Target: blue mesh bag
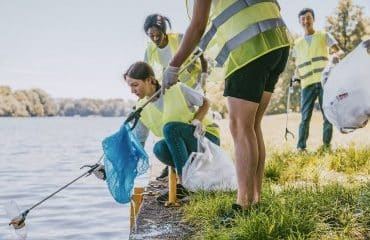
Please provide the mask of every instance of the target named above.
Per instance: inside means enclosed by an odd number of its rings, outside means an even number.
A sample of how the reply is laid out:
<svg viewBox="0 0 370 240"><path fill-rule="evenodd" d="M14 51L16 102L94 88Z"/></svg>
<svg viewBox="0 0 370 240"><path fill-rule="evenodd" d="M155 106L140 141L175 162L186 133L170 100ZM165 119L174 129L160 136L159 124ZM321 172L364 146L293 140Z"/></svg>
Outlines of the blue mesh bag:
<svg viewBox="0 0 370 240"><path fill-rule="evenodd" d="M102 143L104 154L104 161L106 176L106 180L109 190L116 201L120 203L130 203L132 191L134 185L134 181L136 177L145 173L149 167L148 155L147 154L136 137L131 131L129 124L123 124L118 132L104 139Z"/></svg>

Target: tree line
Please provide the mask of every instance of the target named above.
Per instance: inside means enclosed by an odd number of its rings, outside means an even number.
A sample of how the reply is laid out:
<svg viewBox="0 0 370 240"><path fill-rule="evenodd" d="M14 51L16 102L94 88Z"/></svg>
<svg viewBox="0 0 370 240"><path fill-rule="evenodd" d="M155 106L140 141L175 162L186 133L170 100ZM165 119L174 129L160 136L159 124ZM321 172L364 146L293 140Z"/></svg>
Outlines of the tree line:
<svg viewBox="0 0 370 240"><path fill-rule="evenodd" d="M93 99L52 99L44 90L40 89L20 90L12 91L10 87L6 86L0 86L0 116L15 117L53 116L94 116L92 115L101 116L126 116L131 110L134 105L134 101L127 101L120 99L111 99L107 100Z"/></svg>
<svg viewBox="0 0 370 240"><path fill-rule="evenodd" d="M126 102L120 99L105 100L89 99L60 99L54 100L44 91L40 89L22 90L12 92L10 88L5 86L0 87L0 116L73 116L77 115L82 116L96 115L107 116L123 116L130 112L135 103L133 102ZM361 42L363 37L370 35L370 18L364 16L363 7L353 4L353 0L340 0L336 9L333 15L327 17L327 21L325 30L333 35L342 49L347 54L357 46ZM224 83L222 70L215 67L214 61L209 60L210 71L210 75L207 81L206 96L210 99L212 111L219 111L223 117L227 112L224 98L222 97ZM280 79L277 84L266 113L271 114L285 113L287 101L287 91L295 66L291 57L288 61L285 71L281 74ZM300 111L300 89L297 87L291 96L291 107L293 111ZM298 38L298 34L292 33L294 39Z"/></svg>

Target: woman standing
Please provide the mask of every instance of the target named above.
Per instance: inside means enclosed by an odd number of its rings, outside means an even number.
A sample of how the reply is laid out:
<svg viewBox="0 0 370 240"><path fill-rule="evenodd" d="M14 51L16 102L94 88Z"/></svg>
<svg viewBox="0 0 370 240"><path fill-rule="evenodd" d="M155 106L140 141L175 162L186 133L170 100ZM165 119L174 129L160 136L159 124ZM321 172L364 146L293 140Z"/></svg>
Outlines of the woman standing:
<svg viewBox="0 0 370 240"><path fill-rule="evenodd" d="M285 24L281 16L278 1L248 1L224 0L220 1L212 0L194 0L194 4L191 22L186 31L181 45L170 62L164 73L162 88L162 93L177 81L179 68L199 43L201 49L212 49L213 57L225 70L225 86L224 95L227 99L230 121L230 130L235 144L235 160L238 188L236 203L232 205L232 209L238 211L248 210L254 205L258 204L261 200L261 190L265 159L265 146L261 126L261 122L272 95L275 85L284 69L289 55L290 37ZM208 21L211 25L205 34Z"/></svg>

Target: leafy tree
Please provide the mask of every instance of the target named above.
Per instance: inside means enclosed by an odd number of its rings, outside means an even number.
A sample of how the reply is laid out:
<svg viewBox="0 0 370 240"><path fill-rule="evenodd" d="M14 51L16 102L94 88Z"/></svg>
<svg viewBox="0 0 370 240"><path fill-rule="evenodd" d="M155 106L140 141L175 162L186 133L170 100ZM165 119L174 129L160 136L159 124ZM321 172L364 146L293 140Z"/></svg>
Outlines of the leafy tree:
<svg viewBox="0 0 370 240"><path fill-rule="evenodd" d="M370 33L370 19L364 16L363 7L353 4L353 0L340 0L335 12L332 16L327 17L327 26L325 27L326 31L330 32L337 41L345 53L349 52L359 44L364 36Z"/></svg>

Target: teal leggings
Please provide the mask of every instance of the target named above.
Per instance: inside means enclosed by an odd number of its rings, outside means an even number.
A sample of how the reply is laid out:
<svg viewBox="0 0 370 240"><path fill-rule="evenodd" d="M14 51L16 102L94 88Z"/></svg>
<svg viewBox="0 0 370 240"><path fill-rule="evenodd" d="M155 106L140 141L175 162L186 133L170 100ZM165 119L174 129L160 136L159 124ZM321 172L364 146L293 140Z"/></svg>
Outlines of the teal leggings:
<svg viewBox="0 0 370 240"><path fill-rule="evenodd" d="M185 123L179 122L170 122L165 125L163 129L164 139L159 141L155 144L153 149L154 153L159 160L166 165L170 166L175 167L178 175L182 177L182 169L191 153L197 151L197 139L193 135L195 128L193 125ZM205 136L207 138L214 143L218 145L220 144L219 138L207 132Z"/></svg>

